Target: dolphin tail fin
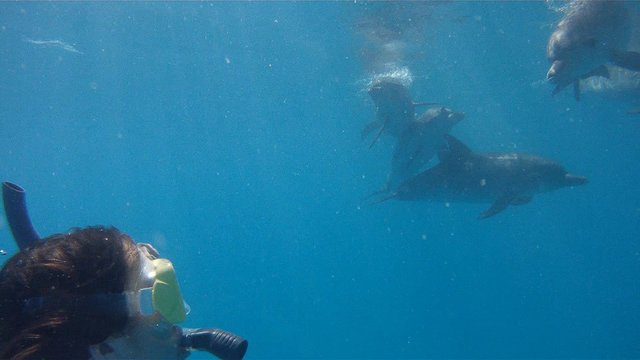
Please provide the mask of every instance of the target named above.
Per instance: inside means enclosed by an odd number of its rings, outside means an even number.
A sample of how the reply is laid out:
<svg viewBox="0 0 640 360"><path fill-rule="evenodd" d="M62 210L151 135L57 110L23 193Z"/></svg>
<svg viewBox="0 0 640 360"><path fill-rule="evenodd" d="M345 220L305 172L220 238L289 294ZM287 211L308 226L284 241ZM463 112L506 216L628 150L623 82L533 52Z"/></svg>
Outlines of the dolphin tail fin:
<svg viewBox="0 0 640 360"><path fill-rule="evenodd" d="M632 51L614 51L610 60L617 65L623 68L634 71L640 71L640 53Z"/></svg>

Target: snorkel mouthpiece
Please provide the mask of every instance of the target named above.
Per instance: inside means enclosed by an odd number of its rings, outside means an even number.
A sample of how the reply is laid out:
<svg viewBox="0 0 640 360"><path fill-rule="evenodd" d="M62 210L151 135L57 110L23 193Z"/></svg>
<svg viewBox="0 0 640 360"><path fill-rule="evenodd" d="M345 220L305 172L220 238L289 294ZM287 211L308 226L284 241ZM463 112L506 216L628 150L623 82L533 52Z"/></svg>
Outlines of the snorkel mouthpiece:
<svg viewBox="0 0 640 360"><path fill-rule="evenodd" d="M223 360L242 360L248 348L248 341L238 336L226 331L218 329L188 329L184 328L181 342L181 346L187 349L206 351Z"/></svg>

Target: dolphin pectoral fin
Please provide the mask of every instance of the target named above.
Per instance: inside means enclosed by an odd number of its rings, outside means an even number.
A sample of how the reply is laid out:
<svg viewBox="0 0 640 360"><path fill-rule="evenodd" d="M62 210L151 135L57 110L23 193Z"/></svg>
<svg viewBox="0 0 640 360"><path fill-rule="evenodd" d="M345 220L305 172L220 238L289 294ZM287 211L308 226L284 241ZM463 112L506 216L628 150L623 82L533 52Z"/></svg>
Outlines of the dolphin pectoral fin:
<svg viewBox="0 0 640 360"><path fill-rule="evenodd" d="M573 83L573 85L574 97L576 101L580 101L580 84L579 80L575 80Z"/></svg>
<svg viewBox="0 0 640 360"><path fill-rule="evenodd" d="M610 78L610 74L608 68L604 65L600 65L600 66L593 70L589 72L581 78L584 79L594 76L599 76L604 77L608 79Z"/></svg>
<svg viewBox="0 0 640 360"><path fill-rule="evenodd" d="M515 198L511 200L510 205L515 205L515 206L527 204L532 201L533 197L532 195L521 195L523 196L515 197Z"/></svg>
<svg viewBox="0 0 640 360"><path fill-rule="evenodd" d="M361 135L362 139L364 139L374 130L381 125L379 123L378 121L374 121L364 126L366 127L362 130Z"/></svg>
<svg viewBox="0 0 640 360"><path fill-rule="evenodd" d="M504 196L497 199L491 206L491 207L484 212L480 214L479 219L485 219L493 216L499 213L507 208L510 203L514 200L514 196Z"/></svg>
<svg viewBox="0 0 640 360"><path fill-rule="evenodd" d="M372 193L363 199L363 203L367 205L373 205L381 203L387 201L396 197L398 193L394 192L390 192L389 190L380 190Z"/></svg>
<svg viewBox="0 0 640 360"><path fill-rule="evenodd" d="M382 127L379 131L370 145L369 148L370 150L373 147L380 137L384 129L384 127Z"/></svg>
<svg viewBox="0 0 640 360"><path fill-rule="evenodd" d="M611 58L611 61L618 66L622 67L629 70L636 71L640 71L640 53L632 51L614 51Z"/></svg>
<svg viewBox="0 0 640 360"><path fill-rule="evenodd" d="M568 85L561 85L559 84L555 86L552 92L552 96L554 96L565 88Z"/></svg>

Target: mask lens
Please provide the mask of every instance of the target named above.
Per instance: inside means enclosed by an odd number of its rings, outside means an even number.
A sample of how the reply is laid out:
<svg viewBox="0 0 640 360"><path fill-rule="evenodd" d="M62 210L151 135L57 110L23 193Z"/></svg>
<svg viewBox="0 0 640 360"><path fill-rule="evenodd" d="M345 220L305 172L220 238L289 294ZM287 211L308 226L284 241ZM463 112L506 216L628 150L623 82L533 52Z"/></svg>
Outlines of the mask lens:
<svg viewBox="0 0 640 360"><path fill-rule="evenodd" d="M144 316L150 316L154 314L155 310L153 304L153 293L152 288L145 288L139 290L140 313Z"/></svg>

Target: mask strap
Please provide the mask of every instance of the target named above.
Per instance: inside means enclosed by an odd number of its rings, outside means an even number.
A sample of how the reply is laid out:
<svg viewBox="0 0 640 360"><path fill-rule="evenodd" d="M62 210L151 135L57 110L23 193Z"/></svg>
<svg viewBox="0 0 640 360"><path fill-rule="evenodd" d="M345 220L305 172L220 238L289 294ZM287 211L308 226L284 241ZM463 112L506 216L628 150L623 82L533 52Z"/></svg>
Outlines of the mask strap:
<svg viewBox="0 0 640 360"><path fill-rule="evenodd" d="M24 301L22 309L23 314L30 316L38 316L40 312L63 307L71 309L76 315L90 317L98 313L109 317L128 318L130 313L129 296L127 293L109 293L105 294L60 296L53 295L31 298Z"/></svg>

